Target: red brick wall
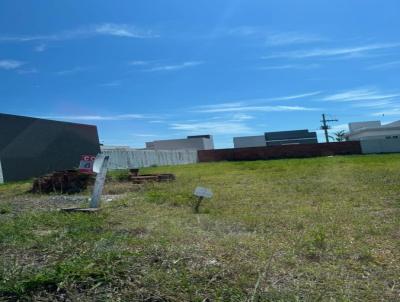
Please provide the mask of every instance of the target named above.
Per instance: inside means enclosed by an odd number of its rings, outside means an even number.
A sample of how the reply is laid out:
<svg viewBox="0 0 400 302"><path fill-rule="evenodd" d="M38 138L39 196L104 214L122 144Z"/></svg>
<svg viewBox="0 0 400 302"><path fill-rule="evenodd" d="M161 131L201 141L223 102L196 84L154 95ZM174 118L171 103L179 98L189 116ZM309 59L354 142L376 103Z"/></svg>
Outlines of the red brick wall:
<svg viewBox="0 0 400 302"><path fill-rule="evenodd" d="M312 157L334 155L340 155L361 154L361 149L360 142L356 141L348 141L350 142L311 144L285 145L281 146L259 147L227 149L203 150L198 151L199 162L228 161L253 160L288 158L297 158Z"/></svg>

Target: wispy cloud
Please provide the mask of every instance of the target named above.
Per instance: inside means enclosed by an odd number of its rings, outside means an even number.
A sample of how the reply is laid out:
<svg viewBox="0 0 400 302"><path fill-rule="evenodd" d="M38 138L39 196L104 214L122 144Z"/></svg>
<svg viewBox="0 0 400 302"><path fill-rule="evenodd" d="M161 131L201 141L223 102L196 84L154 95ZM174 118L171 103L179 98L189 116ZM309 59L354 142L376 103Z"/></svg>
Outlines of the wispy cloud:
<svg viewBox="0 0 400 302"><path fill-rule="evenodd" d="M266 40L266 44L269 46L279 46L297 44L303 44L323 41L326 40L321 37L317 35L301 33L297 32L274 32L276 33L271 33L267 35Z"/></svg>
<svg viewBox="0 0 400 302"><path fill-rule="evenodd" d="M261 67L260 67L256 69L263 70L297 70L306 70L319 68L321 66L318 64L286 64L284 65L265 66Z"/></svg>
<svg viewBox="0 0 400 302"><path fill-rule="evenodd" d="M99 34L106 35L116 36L120 37L137 38L154 38L159 36L155 34L150 30L144 30L136 27L132 25L122 24L105 23L105 24L96 25L94 28L94 31Z"/></svg>
<svg viewBox="0 0 400 302"><path fill-rule="evenodd" d="M21 69L17 70L17 73L20 74L34 74L39 72L38 69L34 68L30 68L28 69Z"/></svg>
<svg viewBox="0 0 400 302"><path fill-rule="evenodd" d="M125 114L121 115L61 115L63 116L55 115L45 116L41 118L51 119L73 121L111 121L132 120L140 119L153 118L151 117L146 115L140 114Z"/></svg>
<svg viewBox="0 0 400 302"><path fill-rule="evenodd" d="M129 24L103 23L71 30L58 32L59 33L40 35L24 35L16 36L0 35L0 42L24 42L39 41L43 42L67 40L83 38L88 38L99 35L120 37L127 38L155 38L159 36L152 31L147 29L143 29Z"/></svg>
<svg viewBox="0 0 400 302"><path fill-rule="evenodd" d="M279 112L302 111L312 111L319 110L319 108L315 108L299 106L288 106L284 105L268 106L253 106L245 105L241 104L228 106L224 104L220 107L214 104L212 108L206 108L197 110L196 112L203 113L211 113L234 112Z"/></svg>
<svg viewBox="0 0 400 302"><path fill-rule="evenodd" d="M184 69L194 67L205 63L201 61L188 61L179 64L169 65L162 65L153 67L145 70L146 71L152 72L159 71L171 71Z"/></svg>
<svg viewBox="0 0 400 302"><path fill-rule="evenodd" d="M159 135L152 134L136 133L131 136L138 137L156 137Z"/></svg>
<svg viewBox="0 0 400 302"><path fill-rule="evenodd" d="M395 98L400 96L400 93L384 93L376 89L372 88L363 88L359 89L356 89L345 91L339 93L326 96L321 99L327 101L344 102L365 101L369 101L386 100Z"/></svg>
<svg viewBox="0 0 400 302"><path fill-rule="evenodd" d="M121 81L117 80L113 81L112 81L105 83L104 83L99 86L108 87L116 87L121 86L122 82L121 84Z"/></svg>
<svg viewBox="0 0 400 302"><path fill-rule="evenodd" d="M25 64L25 63L20 61L14 60L10 60L6 59L8 60L0 60L0 69L9 70L17 69L18 68Z"/></svg>
<svg viewBox="0 0 400 302"><path fill-rule="evenodd" d="M218 122L188 122L174 123L170 125L170 129L183 131L195 134L200 133L210 133L218 135L221 134L242 134L251 133L252 129L243 123L239 122L227 121L228 122L220 121L222 122L216 121Z"/></svg>
<svg viewBox="0 0 400 302"><path fill-rule="evenodd" d="M369 101L369 100L362 102L357 102L352 104L352 107L359 108L365 108L369 109L378 108L388 108L388 107L393 105L393 103L392 99L382 99L384 100L379 100L375 101L373 100Z"/></svg>
<svg viewBox="0 0 400 302"><path fill-rule="evenodd" d="M150 62L148 61L134 60L136 61L131 61L127 64L134 66L141 66L150 64Z"/></svg>
<svg viewBox="0 0 400 302"><path fill-rule="evenodd" d="M75 74L80 72L85 71L89 69L88 67L83 67L80 66L69 69L63 70L61 70L54 73L59 76L63 76Z"/></svg>
<svg viewBox="0 0 400 302"><path fill-rule="evenodd" d="M291 100L307 98L313 96L315 96L321 94L321 91L315 91L311 92L300 94L286 96L270 98L269 100L274 101L287 100Z"/></svg>
<svg viewBox="0 0 400 302"><path fill-rule="evenodd" d="M395 61L378 64L372 65L366 68L369 70L386 70L394 68L400 68L400 59L399 61Z"/></svg>
<svg viewBox="0 0 400 302"><path fill-rule="evenodd" d="M360 46L353 47L335 48L323 48L304 50L284 52L276 53L271 55L263 56L262 59L282 58L295 59L323 57L345 58L360 57L369 55L373 53L377 54L377 52L393 48L396 48L400 46L400 43L382 43L380 44L372 44Z"/></svg>
<svg viewBox="0 0 400 302"><path fill-rule="evenodd" d="M314 34L300 32L294 31L274 31L267 29L263 27L251 26L242 26L228 29L227 31L229 35L246 37L250 37L252 36L264 40L267 46L281 46L299 44L304 44L318 42L322 41L326 41L326 39L318 35Z"/></svg>
<svg viewBox="0 0 400 302"><path fill-rule="evenodd" d="M395 107L382 111L373 113L372 115L375 116L400 116L400 107Z"/></svg>
<svg viewBox="0 0 400 302"><path fill-rule="evenodd" d="M40 44L34 47L34 50L37 52L42 52L46 50L47 49L47 45L43 43L41 44Z"/></svg>
<svg viewBox="0 0 400 302"><path fill-rule="evenodd" d="M319 91L309 92L300 94L284 96L277 97L263 98L250 99L231 102L221 103L215 104L196 107L193 111L196 112L208 113L227 112L238 112L242 111L267 112L292 111L309 111L318 110L318 108L311 108L299 106L294 106L282 105L276 106L256 105L259 104L277 102L283 101L300 100L312 97L322 93Z"/></svg>
<svg viewBox="0 0 400 302"><path fill-rule="evenodd" d="M254 119L254 116L246 114L240 113L236 114L234 114L231 119L233 121L242 121Z"/></svg>

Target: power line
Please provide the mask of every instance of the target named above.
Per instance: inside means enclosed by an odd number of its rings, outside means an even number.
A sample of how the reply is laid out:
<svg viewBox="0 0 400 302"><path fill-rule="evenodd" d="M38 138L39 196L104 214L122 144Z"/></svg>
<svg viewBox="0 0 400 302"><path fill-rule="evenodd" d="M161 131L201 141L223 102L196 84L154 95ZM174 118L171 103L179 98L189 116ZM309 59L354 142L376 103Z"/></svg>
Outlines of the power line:
<svg viewBox="0 0 400 302"><path fill-rule="evenodd" d="M336 119L326 119L326 115L324 114L322 114L322 121L321 119L322 124L321 129L324 130L326 141L328 144L329 142L329 138L328 131L331 127L327 124L330 122L338 122L338 120Z"/></svg>

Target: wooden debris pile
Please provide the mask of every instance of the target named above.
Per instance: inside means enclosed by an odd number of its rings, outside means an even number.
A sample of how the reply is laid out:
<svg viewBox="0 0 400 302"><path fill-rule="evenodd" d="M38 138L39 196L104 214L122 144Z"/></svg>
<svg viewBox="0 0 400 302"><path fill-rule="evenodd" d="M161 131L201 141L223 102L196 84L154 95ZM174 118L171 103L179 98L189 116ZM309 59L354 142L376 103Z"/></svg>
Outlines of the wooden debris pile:
<svg viewBox="0 0 400 302"><path fill-rule="evenodd" d="M138 169L132 169L130 170L129 179L130 181L136 184L140 184L150 182L159 182L172 181L176 179L174 174L169 173L155 174L145 174L139 175L138 173Z"/></svg>
<svg viewBox="0 0 400 302"><path fill-rule="evenodd" d="M48 174L37 178L33 181L33 185L30 191L31 193L50 194L48 193L68 194L72 194L79 193L87 189L88 185L93 183L93 176L90 174L80 172L76 170L67 170L63 171L59 171Z"/></svg>

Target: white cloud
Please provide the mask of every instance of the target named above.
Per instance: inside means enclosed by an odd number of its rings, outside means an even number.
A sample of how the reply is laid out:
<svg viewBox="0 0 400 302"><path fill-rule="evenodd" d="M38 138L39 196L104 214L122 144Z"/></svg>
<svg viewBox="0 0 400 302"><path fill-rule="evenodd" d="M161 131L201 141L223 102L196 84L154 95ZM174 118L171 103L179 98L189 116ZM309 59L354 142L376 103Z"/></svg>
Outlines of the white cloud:
<svg viewBox="0 0 400 302"><path fill-rule="evenodd" d="M47 49L47 45L43 43L38 45L33 49L37 52L42 52L46 50Z"/></svg>
<svg viewBox="0 0 400 302"><path fill-rule="evenodd" d="M285 96L281 97L270 98L269 100L275 101L286 100L291 100L307 98L313 96L321 94L321 92L319 91L315 91L313 92L305 93L301 94Z"/></svg>
<svg viewBox="0 0 400 302"><path fill-rule="evenodd" d="M117 80L113 81L112 81L105 83L104 83L99 86L108 87L116 87L121 86L122 82L121 84L121 81Z"/></svg>
<svg viewBox="0 0 400 302"><path fill-rule="evenodd" d="M246 36L259 35L261 31L262 32L261 28L253 26L242 26L238 27L232 28L228 30L227 29L227 33L230 35L239 36Z"/></svg>
<svg viewBox="0 0 400 302"><path fill-rule="evenodd" d="M380 112L376 112L371 115L375 116L400 116L400 107L394 107Z"/></svg>
<svg viewBox="0 0 400 302"><path fill-rule="evenodd" d="M252 105L266 103L283 101L294 100L299 100L307 98L321 94L321 91L315 91L301 94L284 96L279 97L265 98L249 99L232 102L221 103L215 104L196 107L194 111L197 112L225 112L240 111L239 107L240 108L251 108L255 110L247 110L250 111L277 111L270 108L279 108L279 106L250 106ZM318 108L309 108L315 110ZM284 107L291 107L289 106L281 106Z"/></svg>
<svg viewBox="0 0 400 302"><path fill-rule="evenodd" d="M233 121L242 121L247 120L254 119L254 117L250 115L246 114L239 113L235 114L234 114L231 119Z"/></svg>
<svg viewBox="0 0 400 302"><path fill-rule="evenodd" d="M17 73L22 74L34 74L40 72L35 68L32 68L28 69L21 69L17 70Z"/></svg>
<svg viewBox="0 0 400 302"><path fill-rule="evenodd" d="M228 35L247 37L253 36L259 39L265 40L265 44L268 46L280 46L298 44L303 44L323 41L327 40L318 35L293 31L274 31L264 28L266 27L248 26L239 26L241 27L232 28L227 31Z"/></svg>
<svg viewBox="0 0 400 302"><path fill-rule="evenodd" d="M134 26L125 24L121 24L105 23L106 24L101 24L94 27L94 31L99 34L106 35L116 36L120 37L137 38L150 38L159 37L152 32L153 31L140 29Z"/></svg>
<svg viewBox="0 0 400 302"><path fill-rule="evenodd" d="M0 69L11 70L16 69L24 65L24 62L19 61L15 60L0 60Z"/></svg>
<svg viewBox="0 0 400 302"><path fill-rule="evenodd" d="M320 110L317 108L306 107L300 106L288 106L284 105L268 106L253 106L245 105L229 106L231 107L225 106L219 108L214 106L213 108L206 108L197 110L196 112L205 113L210 113L233 112L280 112L301 111L311 111Z"/></svg>
<svg viewBox="0 0 400 302"><path fill-rule="evenodd" d="M55 72L56 75L62 76L74 74L84 71L88 70L88 68L87 67L83 67L77 66L79 67L70 68L72 69L63 70Z"/></svg>
<svg viewBox="0 0 400 302"><path fill-rule="evenodd" d="M230 121L226 122L222 121L220 122L197 122L189 123L185 122L179 123L174 123L170 125L170 128L174 130L178 130L196 134L197 133L210 133L218 135L219 134L242 134L251 133L252 129L246 125L240 122L236 122Z"/></svg>
<svg viewBox="0 0 400 302"><path fill-rule="evenodd" d="M299 106L283 105L260 105L263 103L285 101L298 100L311 97L317 95L321 93L320 91L315 91L313 92L300 94L269 98L265 98L245 100L235 102L231 102L223 103L201 106L195 108L194 112L207 113L239 112L276 112L299 111L312 111L319 110L319 108L315 108Z"/></svg>
<svg viewBox="0 0 400 302"><path fill-rule="evenodd" d="M324 41L322 37L315 35L296 32L277 32L273 33L267 34L266 43L269 46L277 46L297 44L303 44Z"/></svg>
<svg viewBox="0 0 400 302"><path fill-rule="evenodd" d="M280 65L268 66L260 67L257 69L262 70L286 70L291 69L291 70L295 69L302 70L315 69L320 67L320 65L318 64L286 64L284 65Z"/></svg>
<svg viewBox="0 0 400 302"><path fill-rule="evenodd" d="M323 48L306 50L296 51L283 52L261 57L265 59L278 58L299 59L304 58L327 57L343 58L360 57L365 56L380 50L384 50L392 48L396 48L400 46L400 43L383 43L379 44L373 44L354 47L336 48Z"/></svg>
<svg viewBox="0 0 400 302"><path fill-rule="evenodd" d="M129 120L142 119L149 118L151 117L141 114L125 114L121 115L112 115L108 116L98 115L84 115L54 116L46 116L41 118L51 119L70 120L70 121L74 120L83 121L114 121Z"/></svg>
<svg viewBox="0 0 400 302"><path fill-rule="evenodd" d="M372 101L392 99L400 96L400 93L383 93L376 89L370 88L362 88L360 89L354 89L331 95L325 96L322 100L329 101L343 102L364 101Z"/></svg>
<svg viewBox="0 0 400 302"><path fill-rule="evenodd" d="M359 108L387 108L387 107L392 105L394 103L390 100L377 100L379 101L375 101L359 102L352 104L352 107Z"/></svg>
<svg viewBox="0 0 400 302"><path fill-rule="evenodd" d="M137 133L133 134L133 136L138 137L155 137L158 135L152 134L146 134Z"/></svg>
<svg viewBox="0 0 400 302"><path fill-rule="evenodd" d="M197 66L202 64L205 62L197 61L188 61L180 64L170 65L165 65L157 66L144 70L147 71L151 72L160 71L171 71L184 69Z"/></svg>
<svg viewBox="0 0 400 302"><path fill-rule="evenodd" d="M400 68L400 61L394 61L390 62L386 62L386 63L372 65L367 68L369 70L386 70L394 68Z"/></svg>
<svg viewBox="0 0 400 302"><path fill-rule="evenodd" d="M64 31L52 34L45 35L7 36L0 36L0 42L26 42L39 41L43 42L69 40L74 39L85 38L89 38L94 36L103 35L127 38L155 38L160 37L150 30L146 29L139 28L133 25L125 24L107 23L103 23L90 26L80 28L72 30Z"/></svg>
<svg viewBox="0 0 400 302"><path fill-rule="evenodd" d="M138 66L148 65L150 62L146 61L135 60L137 61L133 61L129 62L129 65Z"/></svg>

